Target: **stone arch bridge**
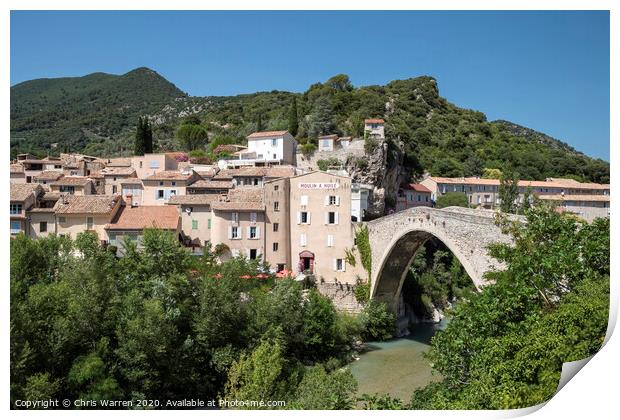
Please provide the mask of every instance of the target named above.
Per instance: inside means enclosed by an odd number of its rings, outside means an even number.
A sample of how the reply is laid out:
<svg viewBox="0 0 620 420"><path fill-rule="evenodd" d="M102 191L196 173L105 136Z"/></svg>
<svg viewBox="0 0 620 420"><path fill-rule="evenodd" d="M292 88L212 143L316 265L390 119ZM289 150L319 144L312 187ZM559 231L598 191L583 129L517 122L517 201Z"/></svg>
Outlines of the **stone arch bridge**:
<svg viewBox="0 0 620 420"><path fill-rule="evenodd" d="M510 243L512 238L502 233L500 228L496 225L494 211L451 207L440 209L419 207L409 209L376 219L367 223L372 256L371 277L371 298L386 302L391 308L396 309L398 300L406 273L419 247L433 236L445 244L458 259L478 290L488 282L483 277L487 271L502 268L501 264L489 255L486 247L492 243Z"/></svg>

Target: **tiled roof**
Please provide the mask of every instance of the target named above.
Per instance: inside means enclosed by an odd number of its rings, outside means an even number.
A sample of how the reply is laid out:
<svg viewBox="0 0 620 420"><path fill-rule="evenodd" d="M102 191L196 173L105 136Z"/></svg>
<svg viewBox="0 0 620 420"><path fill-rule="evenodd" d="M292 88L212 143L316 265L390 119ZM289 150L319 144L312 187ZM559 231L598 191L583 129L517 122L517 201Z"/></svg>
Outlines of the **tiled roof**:
<svg viewBox="0 0 620 420"><path fill-rule="evenodd" d="M271 131L255 132L246 137L249 139L252 139L270 137L278 137L283 136L289 132L285 130L283 131Z"/></svg>
<svg viewBox="0 0 620 420"><path fill-rule="evenodd" d="M170 197L167 204L174 205L182 204L199 205L209 205L215 201L217 201L221 198L216 194L192 194L188 195L175 195Z"/></svg>
<svg viewBox="0 0 620 420"><path fill-rule="evenodd" d="M382 119L365 119L365 124L383 124L385 121Z"/></svg>
<svg viewBox="0 0 620 420"><path fill-rule="evenodd" d="M30 197L33 193L37 195L43 192L43 188L39 184L25 183L10 183L10 201L24 201Z"/></svg>
<svg viewBox="0 0 620 420"><path fill-rule="evenodd" d="M610 195L589 194L591 195L583 194L579 195L541 195L537 197L543 200L554 201L573 201L596 202L610 202Z"/></svg>
<svg viewBox="0 0 620 420"><path fill-rule="evenodd" d="M593 183L581 183L572 179L552 178L548 178L548 180L543 181L519 180L518 185L522 187L545 188L598 189L606 189L604 185ZM434 177L430 177L428 178L438 183L447 184L489 185L500 185L500 179L488 179L473 177L466 178L462 177L458 178Z"/></svg>
<svg viewBox="0 0 620 420"><path fill-rule="evenodd" d="M36 180L50 180L55 181L63 177L64 177L64 173L63 173L59 171L43 171L38 175L34 176L35 181Z"/></svg>
<svg viewBox="0 0 620 420"><path fill-rule="evenodd" d="M189 188L213 189L229 189L233 188L233 183L229 181L223 180L219 181L215 180L198 180L190 185Z"/></svg>
<svg viewBox="0 0 620 420"><path fill-rule="evenodd" d="M232 180L233 176L233 170L231 169L224 169L226 170L221 170L211 179L216 180Z"/></svg>
<svg viewBox="0 0 620 420"><path fill-rule="evenodd" d="M110 158L106 163L106 167L127 167L131 166L131 158Z"/></svg>
<svg viewBox="0 0 620 420"><path fill-rule="evenodd" d="M327 135L319 136L318 139L334 139L334 140L338 138L338 135L334 134L330 134L332 135Z"/></svg>
<svg viewBox="0 0 620 420"><path fill-rule="evenodd" d="M406 189L410 189L418 192L431 193L431 190L424 186L424 185L417 183L410 183L405 186Z"/></svg>
<svg viewBox="0 0 620 420"><path fill-rule="evenodd" d="M107 167L102 169L101 172L104 176L128 176L135 175L136 170L132 167L126 167L120 166L122 167Z"/></svg>
<svg viewBox="0 0 620 420"><path fill-rule="evenodd" d="M59 199L54 207L55 212L58 214L110 214L120 200L121 199L120 195L111 196L99 195L87 195L81 196L69 195L65 195L60 199Z"/></svg>
<svg viewBox="0 0 620 420"><path fill-rule="evenodd" d="M175 230L179 227L180 219L177 209L173 206L143 206L133 207L124 205L110 223L106 225L106 229L115 230L140 230L153 227L162 229Z"/></svg>
<svg viewBox="0 0 620 420"><path fill-rule="evenodd" d="M17 163L15 164L10 164L10 173L24 173L24 169L22 164Z"/></svg>
<svg viewBox="0 0 620 420"><path fill-rule="evenodd" d="M80 176L66 176L55 181L50 183L49 185L57 186L61 185L78 186L84 186L90 182L92 182L91 178Z"/></svg>
<svg viewBox="0 0 620 420"><path fill-rule="evenodd" d="M257 187L239 187L229 191L225 201L212 202L212 209L217 210L235 210L256 211L260 211L264 210L263 193L263 188Z"/></svg>
<svg viewBox="0 0 620 420"><path fill-rule="evenodd" d="M45 192L42 197L41 200L48 201L57 201L61 196L62 195L66 195L66 193L54 192Z"/></svg>
<svg viewBox="0 0 620 420"><path fill-rule="evenodd" d="M161 171L154 174L146 177L145 180L181 180L181 181L189 179L196 174L193 170L185 172L170 170L166 171Z"/></svg>
<svg viewBox="0 0 620 420"><path fill-rule="evenodd" d="M223 144L216 146L214 150L213 151L214 155L222 152L226 152L231 153L241 150L245 149L248 147L242 145L226 144Z"/></svg>
<svg viewBox="0 0 620 420"><path fill-rule="evenodd" d="M279 178L292 177L296 175L296 169L294 166L286 165L281 165L277 166L272 166L267 168L267 172L265 176L268 178Z"/></svg>
<svg viewBox="0 0 620 420"><path fill-rule="evenodd" d="M104 178L104 174L99 171L94 171L96 172L91 172L88 176L88 177L96 179L100 179Z"/></svg>
<svg viewBox="0 0 620 420"><path fill-rule="evenodd" d="M36 207L29 210L28 211L28 212L33 213L54 213L55 211L53 207L42 208Z"/></svg>
<svg viewBox="0 0 620 420"><path fill-rule="evenodd" d="M295 167L288 165L276 165L278 166L264 167L244 167L236 169L229 169L220 171L213 179L216 180L231 179L234 177L261 177L272 178L291 177L296 175Z"/></svg>

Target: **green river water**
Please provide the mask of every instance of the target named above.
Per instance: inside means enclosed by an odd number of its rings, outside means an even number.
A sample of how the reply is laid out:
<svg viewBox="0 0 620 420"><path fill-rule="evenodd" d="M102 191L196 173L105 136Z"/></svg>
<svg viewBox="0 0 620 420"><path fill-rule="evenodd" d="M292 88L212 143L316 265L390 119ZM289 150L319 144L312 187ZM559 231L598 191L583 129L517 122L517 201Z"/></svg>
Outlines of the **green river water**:
<svg viewBox="0 0 620 420"><path fill-rule="evenodd" d="M415 388L423 387L432 381L437 381L441 379L437 374L432 375L431 368L429 361L423 357L423 353L429 349L431 339L438 330L444 328L448 321L444 320L438 324L418 324L410 328L411 334L407 336L384 342L367 342L368 351L361 354L359 360L353 362L349 365L352 373L358 382L358 394L389 394L394 397L400 398L403 402L408 402Z"/></svg>

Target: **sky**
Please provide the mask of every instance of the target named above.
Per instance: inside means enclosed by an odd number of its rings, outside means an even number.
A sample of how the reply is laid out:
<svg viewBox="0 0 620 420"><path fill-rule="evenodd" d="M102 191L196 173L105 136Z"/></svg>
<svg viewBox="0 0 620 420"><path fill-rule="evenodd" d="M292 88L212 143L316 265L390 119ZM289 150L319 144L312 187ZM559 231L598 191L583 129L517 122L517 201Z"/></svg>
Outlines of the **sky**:
<svg viewBox="0 0 620 420"><path fill-rule="evenodd" d="M11 11L11 85L34 78L80 76L94 72L121 74L142 66L155 70L182 90L193 96L229 95L276 90L303 92L313 83L321 82L338 73L347 73L355 86L387 83L392 80L427 75L437 78L441 96L458 106L483 111L489 120L504 119L535 129L565 142L591 156L609 160L610 131L609 14L605 11L534 12L424 11L377 12L331 11L318 12L106 11L77 12L65 11Z"/></svg>

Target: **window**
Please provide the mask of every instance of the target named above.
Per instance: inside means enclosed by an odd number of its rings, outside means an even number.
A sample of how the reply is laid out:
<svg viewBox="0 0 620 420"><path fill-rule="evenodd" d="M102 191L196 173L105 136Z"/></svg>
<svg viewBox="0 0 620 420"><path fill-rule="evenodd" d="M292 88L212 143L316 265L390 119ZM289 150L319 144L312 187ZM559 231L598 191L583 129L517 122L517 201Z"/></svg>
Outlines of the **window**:
<svg viewBox="0 0 620 420"><path fill-rule="evenodd" d="M337 213L335 212L328 212L327 215L327 224L337 224L337 216L336 218Z"/></svg>
<svg viewBox="0 0 620 420"><path fill-rule="evenodd" d="M162 181L160 181L159 184L159 186L164 186L164 182Z"/></svg>
<svg viewBox="0 0 620 420"><path fill-rule="evenodd" d="M272 146L276 146L278 145L278 141L277 138L273 138L275 139L272 139L271 144Z"/></svg>
<svg viewBox="0 0 620 420"><path fill-rule="evenodd" d="M58 219L59 224L60 223L64 223L66 222L66 218L64 216L60 216Z"/></svg>
<svg viewBox="0 0 620 420"><path fill-rule="evenodd" d="M300 237L300 246L306 246L307 244L307 238L306 234L301 234Z"/></svg>
<svg viewBox="0 0 620 420"><path fill-rule="evenodd" d="M150 168L159 168L159 162L155 160L152 160L150 163Z"/></svg>
<svg viewBox="0 0 620 420"><path fill-rule="evenodd" d="M20 232L21 232L21 223L20 221L12 220L10 222L10 226L11 234L16 234Z"/></svg>
<svg viewBox="0 0 620 420"><path fill-rule="evenodd" d="M278 212L279 210L279 202L276 201L272 204L274 204L274 212Z"/></svg>
<svg viewBox="0 0 620 420"><path fill-rule="evenodd" d="M257 219L257 213L255 212L251 212L250 215L250 222L252 223L256 223Z"/></svg>
<svg viewBox="0 0 620 420"><path fill-rule="evenodd" d="M258 186L259 184L259 179L257 178L253 178L252 181L254 186Z"/></svg>
<svg viewBox="0 0 620 420"><path fill-rule="evenodd" d="M307 206L308 204L308 196L304 196L306 195L302 196L301 195L300 202L301 206Z"/></svg>
<svg viewBox="0 0 620 420"><path fill-rule="evenodd" d="M340 259L335 259L335 268L334 266L335 271L345 271L344 264L344 260L339 258Z"/></svg>
<svg viewBox="0 0 620 420"><path fill-rule="evenodd" d="M198 228L198 220L194 220L196 219L192 220L192 230L197 230Z"/></svg>
<svg viewBox="0 0 620 420"><path fill-rule="evenodd" d="M327 235L327 246L329 247L333 247L334 245L334 236L332 235Z"/></svg>
<svg viewBox="0 0 620 420"><path fill-rule="evenodd" d="M143 167L143 163L141 160L139 163L139 168L142 168Z"/></svg>
<svg viewBox="0 0 620 420"><path fill-rule="evenodd" d="M87 230L91 230L93 229L94 221L93 217L87 217L87 221L86 222L87 226Z"/></svg>
<svg viewBox="0 0 620 420"><path fill-rule="evenodd" d="M10 214L13 215L17 215L21 214L22 210L22 204L10 204Z"/></svg>
<svg viewBox="0 0 620 420"><path fill-rule="evenodd" d="M274 152L273 157L274 160L277 159L277 156Z"/></svg>
<svg viewBox="0 0 620 420"><path fill-rule="evenodd" d="M324 148L328 148L330 145L330 141L329 139L325 139L322 141L322 145Z"/></svg>
<svg viewBox="0 0 620 420"><path fill-rule="evenodd" d="M422 201L421 197L422 196L418 194L417 197L417 201L421 202Z"/></svg>
<svg viewBox="0 0 620 420"><path fill-rule="evenodd" d="M281 263L279 264L277 264L277 272L280 272L284 270L285 268L285 264Z"/></svg>
<svg viewBox="0 0 620 420"><path fill-rule="evenodd" d="M279 227L279 223L273 223L273 232L278 232Z"/></svg>
<svg viewBox="0 0 620 420"><path fill-rule="evenodd" d="M249 231L248 238L251 239L257 239L257 227L253 226L251 226L250 228L249 226Z"/></svg>
<svg viewBox="0 0 620 420"><path fill-rule="evenodd" d="M339 200L338 200L337 196L329 196L329 199L328 204L331 205L337 205Z"/></svg>
<svg viewBox="0 0 620 420"><path fill-rule="evenodd" d="M42 232L40 233L47 232L47 222L43 221L39 223L39 231Z"/></svg>
<svg viewBox="0 0 620 420"><path fill-rule="evenodd" d="M279 189L279 185L274 185L274 191L278 191Z"/></svg>
<svg viewBox="0 0 620 420"><path fill-rule="evenodd" d="M236 223L235 224L239 222L239 213L235 212L233 212L232 211L231 216L232 223Z"/></svg>
<svg viewBox="0 0 620 420"><path fill-rule="evenodd" d="M117 187L118 186L114 185L112 187L112 193L115 194L117 193Z"/></svg>
<svg viewBox="0 0 620 420"><path fill-rule="evenodd" d="M309 216L308 212L300 212L300 223L303 224L308 224L309 222Z"/></svg>
<svg viewBox="0 0 620 420"><path fill-rule="evenodd" d="M277 242L274 242L273 245L273 251L276 252L278 251L278 248L279 246Z"/></svg>
<svg viewBox="0 0 620 420"><path fill-rule="evenodd" d="M257 259L257 250L255 249L250 249L249 255L249 259L253 260Z"/></svg>
<svg viewBox="0 0 620 420"><path fill-rule="evenodd" d="M240 239L239 230L239 228L235 226L231 227L230 228L230 238L233 239Z"/></svg>
<svg viewBox="0 0 620 420"><path fill-rule="evenodd" d="M163 199L164 197L164 190L157 190L157 199Z"/></svg>

